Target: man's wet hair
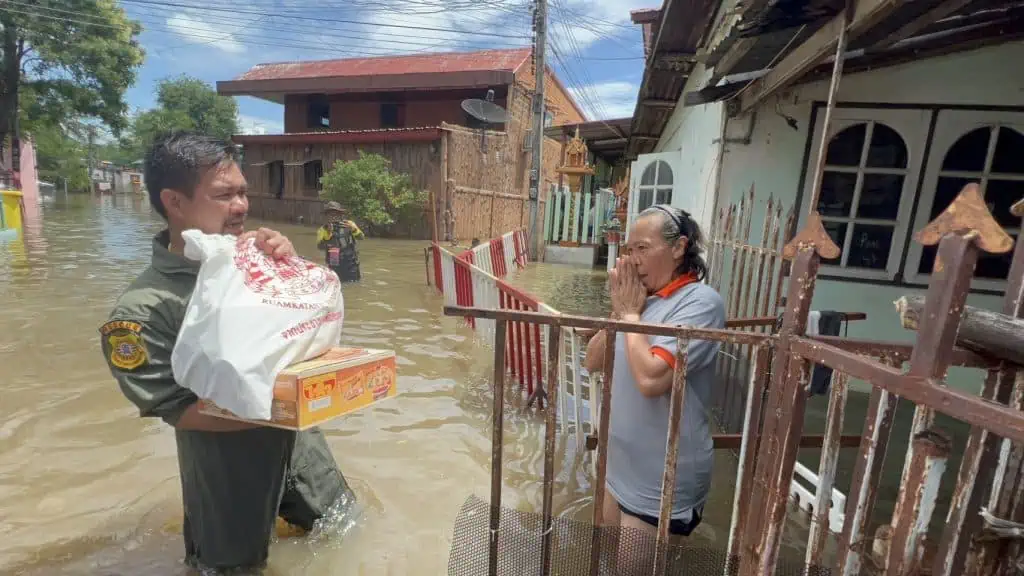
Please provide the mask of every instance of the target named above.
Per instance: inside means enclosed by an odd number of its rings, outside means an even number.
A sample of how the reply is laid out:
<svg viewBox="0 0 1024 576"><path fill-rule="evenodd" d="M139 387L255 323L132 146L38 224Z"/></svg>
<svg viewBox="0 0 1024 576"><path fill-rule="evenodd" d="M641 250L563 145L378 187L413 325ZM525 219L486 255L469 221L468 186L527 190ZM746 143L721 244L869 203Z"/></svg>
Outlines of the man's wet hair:
<svg viewBox="0 0 1024 576"><path fill-rule="evenodd" d="M178 191L191 198L207 170L227 162L238 162L239 156L237 148L229 142L210 136L192 132L179 131L158 136L144 157L144 177L151 204L158 214L167 219L166 209L159 195L164 188Z"/></svg>
<svg viewBox="0 0 1024 576"><path fill-rule="evenodd" d="M707 266L702 255L704 249L703 245L704 241L702 232L698 224L687 211L664 204L648 207L640 213L638 217L660 216L662 224L662 235L667 244L672 246L684 236L688 239L686 250L682 261L677 271L681 274L694 273L698 280L703 280L707 273Z"/></svg>

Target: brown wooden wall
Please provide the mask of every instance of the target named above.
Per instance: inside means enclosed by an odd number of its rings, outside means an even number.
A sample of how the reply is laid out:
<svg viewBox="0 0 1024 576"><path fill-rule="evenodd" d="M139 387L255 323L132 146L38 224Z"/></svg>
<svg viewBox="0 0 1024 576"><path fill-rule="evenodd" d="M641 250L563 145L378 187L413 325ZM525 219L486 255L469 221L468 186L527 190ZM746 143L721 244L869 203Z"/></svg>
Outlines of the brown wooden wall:
<svg viewBox="0 0 1024 576"><path fill-rule="evenodd" d="M321 222L322 201L316 188L305 186L303 163L318 159L322 161L325 174L337 161L357 160L359 150L382 155L391 161L393 170L409 175L414 186L437 195L443 190L441 175L441 141L430 142L374 144L310 144L308 154L304 144L246 144L244 154L244 169L250 190L250 211L252 216L269 220L295 222L301 215L304 222L317 224ZM284 161L284 193L281 199L275 198L270 188L269 162ZM411 237L430 238L429 223L424 222L424 227L409 232Z"/></svg>
<svg viewBox="0 0 1024 576"><path fill-rule="evenodd" d="M448 123L461 125L466 124L466 114L461 105L464 99L485 99L488 88L472 89L432 90L379 93L333 94L327 96L330 109L330 131L381 129L380 116L382 103L395 103L399 108L400 127L429 127ZM308 95L296 94L285 97L284 128L286 133L298 133L315 131L319 129L309 127L307 121ZM506 108L509 86L492 86L495 93L495 103ZM503 126L497 125L495 129L500 130Z"/></svg>

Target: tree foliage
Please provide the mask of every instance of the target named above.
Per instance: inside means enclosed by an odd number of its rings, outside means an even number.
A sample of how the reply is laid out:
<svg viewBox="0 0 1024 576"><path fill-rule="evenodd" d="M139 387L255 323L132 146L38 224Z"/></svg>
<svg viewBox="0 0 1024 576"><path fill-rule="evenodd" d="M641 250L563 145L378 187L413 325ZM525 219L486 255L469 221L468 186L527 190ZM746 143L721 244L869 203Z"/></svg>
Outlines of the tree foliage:
<svg viewBox="0 0 1024 576"><path fill-rule="evenodd" d="M392 171L390 160L380 155L360 151L360 157L356 160L336 163L322 178L323 192L325 198L339 202L349 210L351 216L365 225L370 231L394 234L413 225L421 218L428 195L426 191L414 187L408 175Z"/></svg>
<svg viewBox="0 0 1024 576"><path fill-rule="evenodd" d="M157 88L157 107L140 113L133 120L129 146L135 148L135 153L140 157L157 136L176 130L192 130L227 140L237 132L237 105L233 98L218 95L215 90L202 80L184 75L162 80Z"/></svg>
<svg viewBox="0 0 1024 576"><path fill-rule="evenodd" d="M88 154L87 146L75 137L66 135L64 130L57 126L41 124L36 126L31 133L36 153L39 179L55 184L60 189L66 181L69 192L89 191L90 181L86 159ZM66 131L72 134L85 128L77 125Z"/></svg>
<svg viewBox="0 0 1024 576"><path fill-rule="evenodd" d="M34 124L36 129L57 129L67 118L91 118L103 122L116 134L126 125L125 92L134 82L145 53L136 41L141 29L113 0L36 0L25 4L0 6L0 142L16 132L20 104L27 104L19 116ZM23 92L30 96L22 99Z"/></svg>

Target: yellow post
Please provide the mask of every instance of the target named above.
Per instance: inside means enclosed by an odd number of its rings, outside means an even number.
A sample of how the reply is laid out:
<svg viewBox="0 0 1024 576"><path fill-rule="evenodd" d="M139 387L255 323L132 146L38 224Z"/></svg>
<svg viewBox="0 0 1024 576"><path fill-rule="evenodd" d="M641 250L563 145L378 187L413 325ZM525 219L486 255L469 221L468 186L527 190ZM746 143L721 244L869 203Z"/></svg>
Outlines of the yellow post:
<svg viewBox="0 0 1024 576"><path fill-rule="evenodd" d="M18 230L22 230L22 213L23 195L21 191L13 190L0 190L0 200L2 200L3 223L5 228Z"/></svg>

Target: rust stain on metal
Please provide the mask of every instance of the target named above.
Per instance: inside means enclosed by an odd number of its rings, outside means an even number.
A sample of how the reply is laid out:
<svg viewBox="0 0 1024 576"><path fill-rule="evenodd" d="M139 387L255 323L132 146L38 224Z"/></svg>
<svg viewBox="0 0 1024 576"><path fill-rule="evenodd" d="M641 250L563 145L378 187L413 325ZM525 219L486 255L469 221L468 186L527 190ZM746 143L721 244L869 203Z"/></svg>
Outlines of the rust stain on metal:
<svg viewBox="0 0 1024 576"><path fill-rule="evenodd" d="M949 514L954 521L947 528L939 561L952 572L964 565L965 574L993 574L998 569L1006 569L1003 558L1016 558L1021 554L1020 543L978 538L982 534L979 520L971 511L978 509L984 502L996 517L1021 521L1020 503L1024 501L1024 477L1021 472L1024 461L1024 446L996 438L983 428L975 427L972 432L961 468L960 481L964 486L957 485L958 494L970 490L970 498L961 495L955 502L966 501L964 507L967 513L960 523L960 515ZM1024 410L1024 369L1003 362L996 372L994 390L984 389L983 396L1002 402L1005 394L1010 397L1005 400L1013 409ZM1024 243L1017 241L1008 277L1008 284L1003 300L1002 313L1015 318L1024 318ZM1014 215L1024 218L1024 199L1014 205ZM976 456L971 447L976 444L981 446L981 453ZM974 472L973 484L966 484ZM1014 501L1018 509L1014 517Z"/></svg>
<svg viewBox="0 0 1024 576"><path fill-rule="evenodd" d="M665 462L656 543L656 552L653 572L655 576L664 576L667 568L669 540L669 531L676 479L680 429L683 413L686 390L687 359L688 341L680 334L677 341L676 363L673 374L668 417L669 421Z"/></svg>
<svg viewBox="0 0 1024 576"><path fill-rule="evenodd" d="M603 508L606 495L606 480L608 449L608 433L610 420L612 383L614 370L615 344L617 337L616 329L609 328L606 334L606 344L604 354L603 376L605 385L601 386L602 396L600 406L598 433L597 459L593 519L593 527L590 570L591 576L597 576L600 570L601 548L600 532L604 526Z"/></svg>
<svg viewBox="0 0 1024 576"><path fill-rule="evenodd" d="M743 439L741 444L737 474L738 481L735 490L731 525L727 547L727 560L732 571L738 569L739 545L748 524L756 523L750 503L755 483L756 459L762 437L760 433L763 409L763 400L769 381L768 367L771 350L767 345L762 345L754 349L747 399Z"/></svg>
<svg viewBox="0 0 1024 576"><path fill-rule="evenodd" d="M839 539L835 568L836 576L851 576L860 573L861 560L864 550L857 544L864 540L874 507L880 478L887 450L894 417L899 397L879 388L872 388L861 445L855 465L853 478L847 502L846 517L842 533ZM895 360L889 360L889 364L896 364Z"/></svg>
<svg viewBox="0 0 1024 576"><path fill-rule="evenodd" d="M819 259L815 246L798 250L794 260L792 276L798 280L790 283L787 299L788 305L784 314L772 366L772 384L766 409L766 418L763 433L769 441L761 444L757 465L757 480L765 485L765 489L756 491L751 502L752 511L759 516L745 530L739 573L743 576L770 573L778 550L796 455L798 440L802 432L803 410L806 399L803 385L806 380L806 363L790 355L790 343L794 336L805 332Z"/></svg>
<svg viewBox="0 0 1024 576"><path fill-rule="evenodd" d="M544 387L549 401L546 406L545 419L545 437L542 518L542 576L548 576L551 572L552 550L552 538L553 489L555 473L555 461L558 394L559 359L560 347L563 339L559 325L555 324L549 327L548 338L548 363L547 380Z"/></svg>
<svg viewBox="0 0 1024 576"><path fill-rule="evenodd" d="M848 379L846 374L834 372L831 385L830 398L826 420L826 442L821 454L818 475L819 480L812 515L805 564L807 574L811 574L814 569L823 565L826 538L829 533L829 515L831 508L833 488L836 474L846 406Z"/></svg>
<svg viewBox="0 0 1024 576"><path fill-rule="evenodd" d="M982 426L996 434L1020 442L1024 442L1024 416L1019 411L984 400L973 394L945 386L941 380L906 374L899 370L882 365L836 347L825 345L806 338L795 338L792 343L793 353L816 363L821 363L848 374L852 378L860 379L916 404L926 406L931 410L937 410L968 424Z"/></svg>
<svg viewBox="0 0 1024 576"><path fill-rule="evenodd" d="M504 400L506 321L499 319L495 322L494 357L494 371L492 385L492 442L489 535L489 576L497 576L498 544L500 529L500 509L501 503Z"/></svg>
<svg viewBox="0 0 1024 576"><path fill-rule="evenodd" d="M815 211L810 214L804 227L794 238L787 243L783 249L784 258L794 259L799 249L813 247L823 259L836 259L840 254L840 249L834 242L825 230L820 215Z"/></svg>
<svg viewBox="0 0 1024 576"><path fill-rule="evenodd" d="M1013 239L996 221L989 210L976 183L969 183L961 191L948 208L924 228L915 234L915 239L924 246L933 246L939 244L943 237L949 234L970 235L973 242L982 250L991 254L1002 254L1010 251L1013 246Z"/></svg>
<svg viewBox="0 0 1024 576"><path fill-rule="evenodd" d="M939 488L951 447L949 436L935 429L926 429L914 436L910 452L911 456L906 479L901 485L897 506L902 512L893 516L890 546L886 569L886 576L896 576L920 572L923 542L934 508Z"/></svg>

